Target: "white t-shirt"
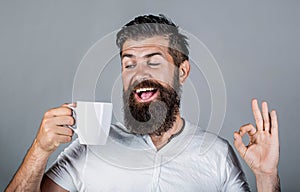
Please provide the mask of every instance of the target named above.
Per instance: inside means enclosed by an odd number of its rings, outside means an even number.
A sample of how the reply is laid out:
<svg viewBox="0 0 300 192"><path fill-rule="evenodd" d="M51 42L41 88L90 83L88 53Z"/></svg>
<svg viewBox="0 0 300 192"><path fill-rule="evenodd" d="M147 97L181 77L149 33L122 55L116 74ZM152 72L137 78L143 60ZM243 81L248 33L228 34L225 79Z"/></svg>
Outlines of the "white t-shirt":
<svg viewBox="0 0 300 192"><path fill-rule="evenodd" d="M129 191L127 192L167 191L249 191L248 185L235 153L227 141L215 135L203 131L186 121L182 132L171 140L161 149L157 151L149 135L139 135L128 133L123 125L119 123L111 126L109 137L106 145L92 146L82 145L76 140L60 154L53 166L46 173L49 178L65 189L71 191Z"/></svg>

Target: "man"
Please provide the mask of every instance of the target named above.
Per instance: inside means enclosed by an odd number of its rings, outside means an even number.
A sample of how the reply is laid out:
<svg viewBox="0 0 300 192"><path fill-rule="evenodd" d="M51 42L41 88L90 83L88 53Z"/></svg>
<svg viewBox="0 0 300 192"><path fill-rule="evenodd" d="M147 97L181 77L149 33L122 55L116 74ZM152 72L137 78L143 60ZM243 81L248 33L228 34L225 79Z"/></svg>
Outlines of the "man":
<svg viewBox="0 0 300 192"><path fill-rule="evenodd" d="M190 70L186 37L179 32L177 26L163 16L146 15L137 17L122 28L117 36L117 44L120 49L122 69L124 111L124 125L120 124L112 125L110 133L111 142L104 146L92 146L80 145L76 140L64 151L46 174L44 172L49 156L62 143L70 142L73 134L72 130L66 126L74 125L71 108L77 104L65 104L60 107L49 110L45 114L38 133L21 166L7 188L7 191L168 191L249 191L248 185L233 150L225 140L217 138L206 153L201 154L199 150L201 145L205 145L204 136L210 136L184 120L179 113L181 86L188 77ZM277 169L279 157L278 124L275 110L269 114L266 101L262 103L262 113L257 102L254 98L252 102L252 108L257 127L250 124L242 126L238 132L234 133L234 144L240 154L252 170L256 177L258 191L280 191L279 179ZM250 144L246 147L242 141L242 137L247 133L250 138Z"/></svg>

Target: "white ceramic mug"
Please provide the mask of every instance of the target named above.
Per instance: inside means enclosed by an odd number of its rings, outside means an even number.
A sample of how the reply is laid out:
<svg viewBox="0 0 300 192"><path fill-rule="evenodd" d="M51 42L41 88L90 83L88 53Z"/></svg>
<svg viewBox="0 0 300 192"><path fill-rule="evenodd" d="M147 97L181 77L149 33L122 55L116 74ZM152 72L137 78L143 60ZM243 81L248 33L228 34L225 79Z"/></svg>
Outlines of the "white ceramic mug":
<svg viewBox="0 0 300 192"><path fill-rule="evenodd" d="M73 112L73 115L75 119L75 125L71 127L78 136L80 144L93 145L105 145L108 137L111 124L112 110L112 103L101 102L97 102L77 101L76 103L76 107L72 108Z"/></svg>

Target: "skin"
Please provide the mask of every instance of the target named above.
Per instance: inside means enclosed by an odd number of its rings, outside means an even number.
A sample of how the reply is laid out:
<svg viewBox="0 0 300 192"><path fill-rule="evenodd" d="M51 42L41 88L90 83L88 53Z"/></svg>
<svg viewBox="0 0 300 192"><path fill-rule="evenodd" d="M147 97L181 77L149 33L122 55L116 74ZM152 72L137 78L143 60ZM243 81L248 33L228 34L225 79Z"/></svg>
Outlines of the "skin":
<svg viewBox="0 0 300 192"><path fill-rule="evenodd" d="M175 70L179 70L179 80L180 84L184 83L189 74L190 69L190 65L188 61L183 62L179 68L176 67L172 58L168 51L168 40L161 37L154 37L137 41L133 40L128 40L124 43L123 47L122 56L122 73L123 87L125 91L136 81L141 81L147 79L154 79L159 81L163 85L173 85L173 78ZM178 133L182 127L183 123L179 113L176 120L176 121L171 129L159 136L155 134L150 134L153 143L158 150L164 146L172 135Z"/></svg>
<svg viewBox="0 0 300 192"><path fill-rule="evenodd" d="M262 112L260 109L257 100L253 98L252 103L252 109L255 121L256 127L251 124L247 124L241 127L239 131L234 133L234 139L235 137L234 145L238 151L240 155L251 169L256 177L257 187L258 191L280 191L280 185L278 173L279 149L278 126L277 115L275 109L269 113L268 108L267 102L262 102ZM242 141L242 137L246 135L247 133L251 142L246 146Z"/></svg>
<svg viewBox="0 0 300 192"><path fill-rule="evenodd" d="M25 157L23 162L15 175L13 179L5 191L9 192L14 191L66 191L52 181L46 177L43 179L45 168L47 164L48 159L53 152L57 149L60 144L70 142L72 138L73 132L71 129L61 125L74 125L74 120L72 117L72 112L69 106L75 106L65 104L59 107L51 109L45 113L42 121L37 135L33 143Z"/></svg>
<svg viewBox="0 0 300 192"><path fill-rule="evenodd" d="M51 109L45 113L38 133L21 166L5 191L66 191L46 176L43 177L48 158L57 148L60 144L70 142L74 131L62 125L74 125L74 120L69 106L74 107L74 104L65 104L57 108ZM252 170L256 177L258 191L280 191L279 179L277 170L279 157L278 125L276 112L273 111L269 114L266 101L262 103L262 112L260 111L257 100L255 98L252 102L253 113L256 123L256 127L250 124L242 126L239 131L234 133L234 145L242 157ZM132 40L128 40L123 44L122 59L122 77L124 90L126 90L136 81L141 81L145 79L155 79L164 85L172 85L174 70L179 70L179 78L180 84L184 83L188 76L190 71L190 65L188 61L184 61L180 66L179 69L175 66L172 58L168 52L168 41L160 36L137 41ZM166 145L170 137L181 130L183 122L179 113L175 122L171 129L159 136L155 135L150 135L155 146L159 149ZM247 134L250 136L250 142L246 147L241 138Z"/></svg>

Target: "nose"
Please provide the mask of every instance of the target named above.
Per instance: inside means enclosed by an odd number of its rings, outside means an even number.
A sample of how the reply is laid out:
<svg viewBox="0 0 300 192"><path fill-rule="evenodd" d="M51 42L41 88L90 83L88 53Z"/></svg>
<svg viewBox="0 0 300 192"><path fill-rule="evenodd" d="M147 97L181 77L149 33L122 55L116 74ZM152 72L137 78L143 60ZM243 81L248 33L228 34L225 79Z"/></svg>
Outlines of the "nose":
<svg viewBox="0 0 300 192"><path fill-rule="evenodd" d="M143 62L142 63L138 63L136 67L135 73L132 79L132 83L135 82L140 82L144 80L150 79L152 77L150 72L148 68L147 69L147 64Z"/></svg>

